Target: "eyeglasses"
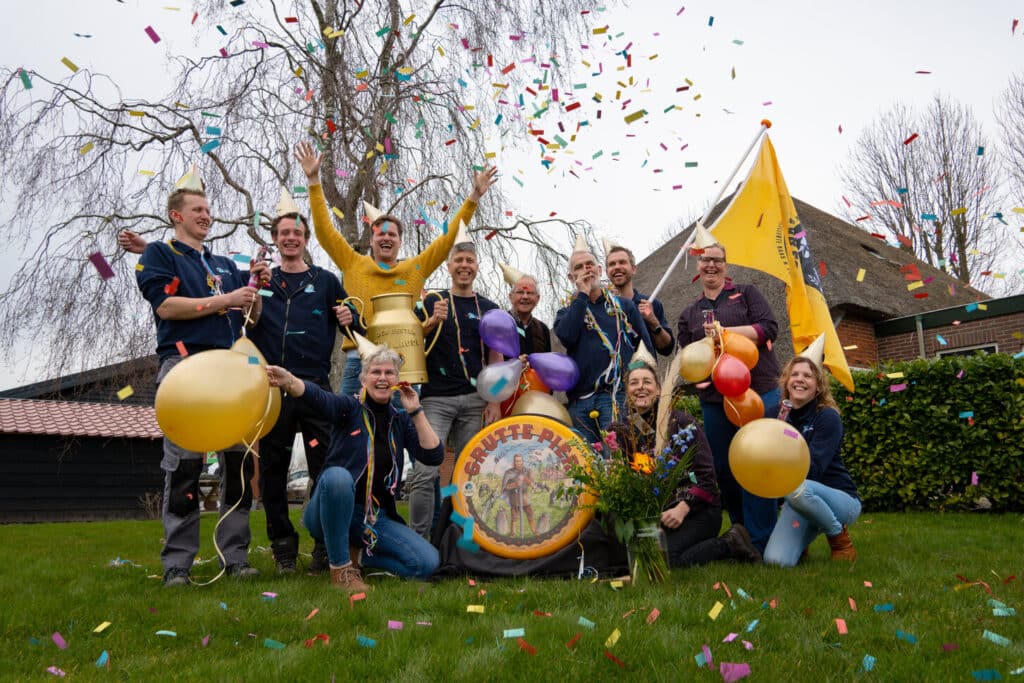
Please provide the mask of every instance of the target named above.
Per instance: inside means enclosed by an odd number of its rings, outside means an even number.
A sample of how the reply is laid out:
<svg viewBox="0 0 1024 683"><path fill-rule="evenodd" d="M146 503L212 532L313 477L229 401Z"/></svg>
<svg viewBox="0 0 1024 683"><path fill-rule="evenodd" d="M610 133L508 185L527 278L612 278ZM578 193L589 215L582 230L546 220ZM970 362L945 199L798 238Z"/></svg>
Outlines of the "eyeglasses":
<svg viewBox="0 0 1024 683"><path fill-rule="evenodd" d="M710 264L715 264L720 265L725 263L725 258L717 257L706 256L702 256L698 259L701 263Z"/></svg>

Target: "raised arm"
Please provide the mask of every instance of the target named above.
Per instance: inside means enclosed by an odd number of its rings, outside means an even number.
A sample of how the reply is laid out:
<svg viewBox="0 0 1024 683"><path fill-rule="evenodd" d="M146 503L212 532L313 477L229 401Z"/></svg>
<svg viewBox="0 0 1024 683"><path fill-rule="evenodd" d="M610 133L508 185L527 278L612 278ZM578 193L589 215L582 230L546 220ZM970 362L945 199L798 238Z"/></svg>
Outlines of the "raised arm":
<svg viewBox="0 0 1024 683"><path fill-rule="evenodd" d="M457 235L460 222L468 227L475 213L479 201L492 185L497 182L497 168L487 165L483 170L474 173L472 189L469 196L449 223L447 233L437 238L417 257L424 278L426 278L445 261L453 246Z"/></svg>
<svg viewBox="0 0 1024 683"><path fill-rule="evenodd" d="M362 256L354 250L341 233L334 227L320 180L319 174L323 157L315 152L311 143L301 142L295 146L295 158L302 167L307 179L310 207L315 235L320 244L344 274L353 262Z"/></svg>

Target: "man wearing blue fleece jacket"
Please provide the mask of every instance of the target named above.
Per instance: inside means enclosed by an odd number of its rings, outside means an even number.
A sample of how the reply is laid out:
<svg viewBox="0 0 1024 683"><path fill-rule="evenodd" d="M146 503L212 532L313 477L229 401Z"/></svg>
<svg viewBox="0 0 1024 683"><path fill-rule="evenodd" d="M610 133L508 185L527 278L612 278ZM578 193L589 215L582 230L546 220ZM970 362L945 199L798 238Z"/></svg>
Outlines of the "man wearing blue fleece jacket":
<svg viewBox="0 0 1024 683"><path fill-rule="evenodd" d="M340 303L348 296L336 275L303 260L310 232L308 222L295 211L277 217L271 225L271 235L280 255L281 265L272 269L270 282L265 286L273 295L263 298L263 314L250 336L270 364L285 367L298 378L309 381L327 391L331 391L328 379L337 330L348 326L361 332L349 307ZM287 479L295 433L302 432L310 479L314 485L323 467L331 434L331 424L318 413L293 397L283 396L279 418L274 427L260 442L260 470L261 496L266 511L267 531L278 572L286 575L295 572L299 538L289 517ZM314 546L310 571L321 572L327 569L326 549L319 543Z"/></svg>
<svg viewBox="0 0 1024 683"><path fill-rule="evenodd" d="M624 413L625 392L622 380L634 353L642 341L649 349L653 347L646 325L632 301L614 295L601 285L601 267L593 254L587 251L577 250L570 256L568 277L577 289L569 305L556 313L554 332L579 367L580 377L575 387L567 392L574 427L591 442L600 441L600 430ZM598 417L590 417L595 410Z"/></svg>

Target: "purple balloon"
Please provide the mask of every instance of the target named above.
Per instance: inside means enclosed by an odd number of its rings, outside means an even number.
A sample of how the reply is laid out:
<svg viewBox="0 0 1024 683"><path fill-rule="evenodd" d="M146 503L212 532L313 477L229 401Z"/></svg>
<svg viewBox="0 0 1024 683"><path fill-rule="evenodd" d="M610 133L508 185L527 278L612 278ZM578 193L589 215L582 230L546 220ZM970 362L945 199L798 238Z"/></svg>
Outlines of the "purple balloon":
<svg viewBox="0 0 1024 683"><path fill-rule="evenodd" d="M548 387L555 391L569 391L575 386L579 379L579 368L573 359L561 353L547 352L543 353L533 353L528 355L529 364Z"/></svg>
<svg viewBox="0 0 1024 683"><path fill-rule="evenodd" d="M515 357L520 355L520 349L518 329L514 320L510 314L500 309L493 309L488 311L482 316L479 326L479 333L482 340L488 347L497 351L506 356Z"/></svg>

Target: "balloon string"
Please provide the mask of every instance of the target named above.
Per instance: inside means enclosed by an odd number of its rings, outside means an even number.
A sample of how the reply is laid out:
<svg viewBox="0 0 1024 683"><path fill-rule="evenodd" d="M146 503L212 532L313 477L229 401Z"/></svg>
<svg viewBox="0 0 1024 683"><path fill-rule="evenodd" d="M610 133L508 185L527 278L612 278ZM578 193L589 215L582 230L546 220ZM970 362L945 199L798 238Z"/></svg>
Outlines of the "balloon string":
<svg viewBox="0 0 1024 683"><path fill-rule="evenodd" d="M243 437L242 442L247 448L241 460L239 474L242 494L226 513L220 515L214 527L213 534L213 544L221 565L221 570L210 580L203 582L198 582L190 580L193 585L200 587L204 587L212 584L224 576L227 568L226 559L217 541L217 532L224 519L235 512L244 497L244 492L246 484L245 475L245 465L246 459L250 454L258 461L259 455L253 449L253 445L257 443L266 419L266 410L263 415L257 422L253 431L255 438L249 443Z"/></svg>
<svg viewBox="0 0 1024 683"><path fill-rule="evenodd" d="M440 335L443 324L443 321L439 321L432 339L429 345L426 347L424 355L426 356L430 354ZM438 296L439 299L443 300L444 298L440 292L436 290L429 290L424 296L422 301L425 303L427 298L432 294Z"/></svg>

